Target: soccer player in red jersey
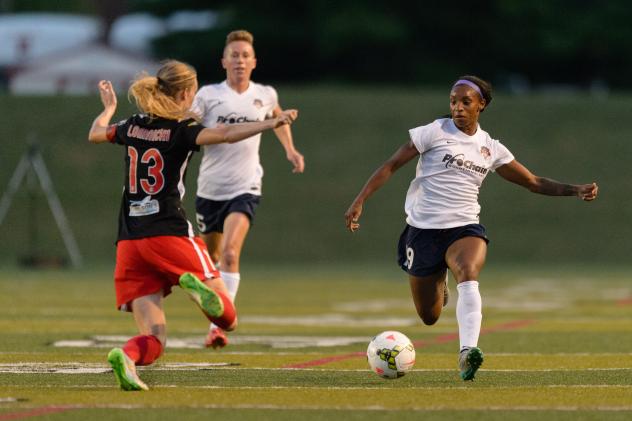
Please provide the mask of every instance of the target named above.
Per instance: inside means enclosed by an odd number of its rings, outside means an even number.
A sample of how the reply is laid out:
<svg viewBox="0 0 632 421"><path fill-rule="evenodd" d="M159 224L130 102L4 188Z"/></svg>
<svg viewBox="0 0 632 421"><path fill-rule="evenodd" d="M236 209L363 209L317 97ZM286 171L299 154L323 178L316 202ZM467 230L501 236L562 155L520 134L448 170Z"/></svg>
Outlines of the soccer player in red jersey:
<svg viewBox="0 0 632 421"><path fill-rule="evenodd" d="M148 390L147 386L136 374L135 366L152 364L161 354L166 342L165 317L162 299L170 293L173 286L178 285L185 290L210 321L226 330L233 330L237 323L236 312L225 286L209 256L204 242L194 234L193 228L186 217L182 203L186 170L193 152L198 151L201 145L238 142L265 130L274 129L293 122L297 116L297 110L288 110L271 119L257 122L206 128L198 123L198 117L189 111L198 86L196 72L191 66L171 59L163 64L155 77L143 74L134 81L129 89L129 96L134 99L141 113L115 124L109 124L117 108L117 98L110 81L99 81L99 90L104 109L93 122L88 138L91 143L114 143L126 146L125 184L119 216L115 281L117 306L120 310L132 312L140 334L132 338L121 348L113 348L107 356L122 390Z"/></svg>

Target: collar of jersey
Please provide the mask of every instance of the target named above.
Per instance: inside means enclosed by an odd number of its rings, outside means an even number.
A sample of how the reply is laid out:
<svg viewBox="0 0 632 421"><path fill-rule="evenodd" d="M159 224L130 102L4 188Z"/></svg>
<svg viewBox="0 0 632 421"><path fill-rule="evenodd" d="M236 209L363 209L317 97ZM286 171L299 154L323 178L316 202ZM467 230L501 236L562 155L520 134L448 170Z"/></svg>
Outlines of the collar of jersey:
<svg viewBox="0 0 632 421"><path fill-rule="evenodd" d="M448 119L450 120L449 122L451 130L453 130L455 134L460 135L467 139L473 139L477 137L478 137L481 132L481 129L480 124L477 123L477 128L476 132L472 135L468 135L468 134L462 131L457 127L452 119Z"/></svg>
<svg viewBox="0 0 632 421"><path fill-rule="evenodd" d="M229 92L239 97L245 96L246 95L252 90L254 86L254 82L251 80L249 81L249 85L247 89L243 92L239 93L229 86L227 80L226 80L222 82L223 87Z"/></svg>

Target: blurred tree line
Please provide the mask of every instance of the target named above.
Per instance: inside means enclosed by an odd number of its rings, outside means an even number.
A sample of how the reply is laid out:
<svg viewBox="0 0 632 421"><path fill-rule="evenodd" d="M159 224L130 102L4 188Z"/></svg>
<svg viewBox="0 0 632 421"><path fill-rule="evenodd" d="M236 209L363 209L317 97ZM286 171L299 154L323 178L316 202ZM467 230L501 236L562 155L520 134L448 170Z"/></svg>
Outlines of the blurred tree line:
<svg viewBox="0 0 632 421"><path fill-rule="evenodd" d="M627 75L632 73L632 7L627 0L482 0L458 4L437 0L416 1L404 0L375 1L359 0L312 0L305 2L281 0L258 1L198 0L125 0L91 1L67 0L56 2L55 9L71 8L78 11L100 13L108 22L113 12L147 12L165 16L176 10L215 10L219 16L217 25L211 30L176 32L155 40L154 51L156 57L171 57L189 62L197 68L202 81L221 79L224 75L219 62L226 34L233 29L244 28L253 32L259 64L255 78L268 81L382 83L397 84L432 84L449 82L462 73L478 74L501 84L510 84L516 87L548 84L581 86L604 85L616 88L630 88L632 81ZM14 10L51 7L48 0L1 0L12 5Z"/></svg>
<svg viewBox="0 0 632 421"><path fill-rule="evenodd" d="M265 2L250 0L235 1L215 0L211 8L221 13L217 27L203 33L184 32L170 35L156 41L155 49L158 56L178 57L195 65L202 79L216 80L224 75L218 63L226 33L239 27L253 31L260 66L256 76L262 80L415 83L427 84L449 82L462 73L479 74L500 83L557 84L587 86L597 83L619 88L631 86L632 62L632 7L627 0L481 0L456 4L438 0L421 1L399 0L379 1L347 0L314 0L303 2L277 0ZM134 0L134 7L163 14L173 11L173 1ZM209 8L210 2L199 0L179 0L178 8Z"/></svg>

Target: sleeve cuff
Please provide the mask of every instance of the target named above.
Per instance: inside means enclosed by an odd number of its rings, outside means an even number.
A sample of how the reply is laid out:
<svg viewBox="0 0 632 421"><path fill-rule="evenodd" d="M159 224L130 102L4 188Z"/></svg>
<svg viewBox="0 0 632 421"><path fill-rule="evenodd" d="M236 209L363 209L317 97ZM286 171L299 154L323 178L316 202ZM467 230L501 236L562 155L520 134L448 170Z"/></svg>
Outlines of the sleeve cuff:
<svg viewBox="0 0 632 421"><path fill-rule="evenodd" d="M116 131L117 125L113 124L113 125L108 126L106 130L106 136L107 140L111 143L115 143L114 142L116 135Z"/></svg>

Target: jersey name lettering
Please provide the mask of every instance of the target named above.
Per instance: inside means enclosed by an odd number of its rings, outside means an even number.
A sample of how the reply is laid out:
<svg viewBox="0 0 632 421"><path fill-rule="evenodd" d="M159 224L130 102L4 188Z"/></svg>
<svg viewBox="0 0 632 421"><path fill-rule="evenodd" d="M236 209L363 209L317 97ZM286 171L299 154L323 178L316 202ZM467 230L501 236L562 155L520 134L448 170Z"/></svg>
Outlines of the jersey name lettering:
<svg viewBox="0 0 632 421"><path fill-rule="evenodd" d="M131 138L135 138L148 141L152 141L169 142L171 135L171 129L148 129L144 128L134 125L130 125L127 132L127 136Z"/></svg>

